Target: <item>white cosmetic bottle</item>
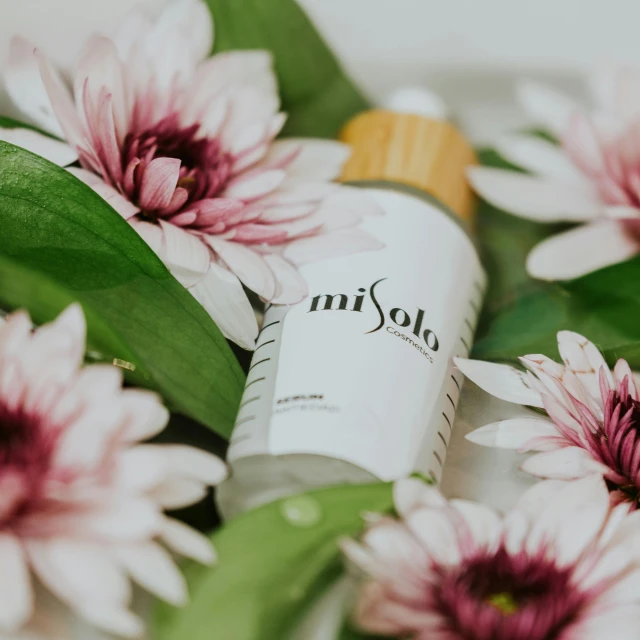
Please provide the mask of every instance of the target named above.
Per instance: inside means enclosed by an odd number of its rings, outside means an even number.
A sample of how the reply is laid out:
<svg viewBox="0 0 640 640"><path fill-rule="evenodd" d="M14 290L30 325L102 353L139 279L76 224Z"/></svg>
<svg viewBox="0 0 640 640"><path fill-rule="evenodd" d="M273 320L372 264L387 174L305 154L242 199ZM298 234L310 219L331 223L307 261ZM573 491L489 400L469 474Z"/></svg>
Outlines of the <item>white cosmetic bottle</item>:
<svg viewBox="0 0 640 640"><path fill-rule="evenodd" d="M368 217L361 225L385 244L383 249L308 264L301 270L309 285L309 297L292 307L272 306L266 311L229 448L230 478L219 487L217 500L225 518L280 497L333 484L391 481L417 471L439 482L463 379L453 366L453 357L469 355L486 280L469 231L475 203L465 178L465 168L476 161L473 149L460 133L446 120L407 112L396 100L391 103L395 110L372 110L359 115L346 125L341 137L354 148L341 179L365 189L384 209L385 215Z"/></svg>

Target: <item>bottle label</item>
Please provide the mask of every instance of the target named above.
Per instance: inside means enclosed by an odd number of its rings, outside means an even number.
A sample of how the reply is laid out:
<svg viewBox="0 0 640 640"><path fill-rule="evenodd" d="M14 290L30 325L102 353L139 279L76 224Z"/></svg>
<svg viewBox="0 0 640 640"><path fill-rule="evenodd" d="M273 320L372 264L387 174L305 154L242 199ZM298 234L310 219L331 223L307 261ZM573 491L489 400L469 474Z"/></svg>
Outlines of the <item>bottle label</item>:
<svg viewBox="0 0 640 640"><path fill-rule="evenodd" d="M384 243L383 249L311 263L301 270L309 285L309 297L292 307L270 307L266 313L249 373L229 452L230 463L249 455L318 454L349 461L383 480L392 480L416 471L431 475L436 481L440 478L463 378L453 367L453 356L468 356L485 286L485 277L473 244L457 222L429 201L400 191L371 188L366 191L382 205L386 215L370 216L361 226Z"/></svg>

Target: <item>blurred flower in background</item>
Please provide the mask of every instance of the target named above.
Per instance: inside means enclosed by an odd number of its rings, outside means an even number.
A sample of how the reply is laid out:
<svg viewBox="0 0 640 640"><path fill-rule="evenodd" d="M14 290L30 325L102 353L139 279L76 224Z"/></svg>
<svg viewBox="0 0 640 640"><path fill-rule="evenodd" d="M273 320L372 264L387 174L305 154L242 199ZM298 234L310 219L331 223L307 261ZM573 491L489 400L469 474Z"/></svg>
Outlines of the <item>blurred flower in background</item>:
<svg viewBox="0 0 640 640"><path fill-rule="evenodd" d="M369 525L360 544L350 539L342 543L346 555L370 577L363 587L356 613L355 623L372 633L421 640L552 640L600 640L610 635L618 640L635 640L640 619L638 523L640 511L629 515L624 505L612 509L605 484L597 475L569 483L548 480L531 488L503 518L486 506L462 500L445 500L438 490L412 478L395 484L395 506L399 519L382 516Z"/></svg>
<svg viewBox="0 0 640 640"><path fill-rule="evenodd" d="M496 148L506 160L528 171L531 175L496 168L476 167L469 171L471 182L480 195L493 205L528 219L541 222L581 222L585 224L545 239L528 255L527 268L532 277L550 280L570 279L628 259L640 252L640 70L623 68L594 74L591 85L596 107L590 114L568 97L550 88L533 83L520 86L520 102L531 119L560 141L559 145L532 134L514 134L497 141Z"/></svg>
<svg viewBox="0 0 640 640"><path fill-rule="evenodd" d="M541 478L574 479L597 473L604 475L611 492L613 502L623 502L636 509L640 496L640 397L632 371L626 361L620 359L611 372L602 355L590 341L576 333L563 331L558 334L558 348L565 366L539 354L523 356L520 360L529 371L525 373L507 365L455 358L458 368L469 378L486 391L504 400L544 409L549 418L531 412L531 416L501 421L487 425L468 434L467 438L478 444L518 450L541 452L524 462L522 469Z"/></svg>
<svg viewBox="0 0 640 640"><path fill-rule="evenodd" d="M169 415L156 394L133 388L122 389L121 370L109 365L82 366L85 348L85 320L80 306L72 305L53 322L32 332L30 317L24 312L14 313L0 327L0 568L0 636L16 631L31 621L39 627L50 624L35 592L30 569L44 587L91 624L124 636L136 636L142 631L142 623L129 609L131 594L130 578L159 597L179 606L187 600L185 581L164 545L178 553L208 564L215 559L209 540L179 521L165 515L162 511L190 505L206 495L208 485L215 485L227 475L224 462L209 453L184 445L139 444L163 430Z"/></svg>
<svg viewBox="0 0 640 640"><path fill-rule="evenodd" d="M14 38L5 77L7 88L17 106L39 126L66 139L67 145L51 139L41 139L42 151L34 134L5 129L3 136L64 165L79 159L81 167L69 170L99 193L132 225L178 279L208 311L225 335L246 348L253 348L258 325L243 286L272 303L293 304L306 297L307 287L297 268L305 262L380 247L377 240L355 227L366 213L377 212L376 206L357 190L332 184L348 155L348 149L338 142L310 139L274 141L287 118L279 110L278 91L270 54L265 51L231 51L208 58L213 39L210 13L200 0L173 0L155 20L136 9L112 38L94 36L87 44L75 72L72 95L46 58L22 38Z"/></svg>

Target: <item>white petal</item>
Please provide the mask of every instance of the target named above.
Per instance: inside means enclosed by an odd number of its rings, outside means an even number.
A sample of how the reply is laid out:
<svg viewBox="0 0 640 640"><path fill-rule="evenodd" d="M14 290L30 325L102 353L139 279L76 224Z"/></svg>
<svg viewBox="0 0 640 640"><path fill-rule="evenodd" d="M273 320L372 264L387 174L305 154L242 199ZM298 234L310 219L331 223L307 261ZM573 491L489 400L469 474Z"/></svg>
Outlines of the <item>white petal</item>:
<svg viewBox="0 0 640 640"><path fill-rule="evenodd" d="M167 470L165 458L151 445L142 445L129 448L119 453L115 459L114 482L125 491L131 493L138 493L145 492L161 482L165 477Z"/></svg>
<svg viewBox="0 0 640 640"><path fill-rule="evenodd" d="M519 83L517 90L518 99L528 114L536 123L545 127L559 138L566 130L570 117L580 107L577 103L564 94L550 87L531 81Z"/></svg>
<svg viewBox="0 0 640 640"><path fill-rule="evenodd" d="M200 501L207 495L207 487L201 482L181 478L177 479L174 478L169 481L165 482L152 490L149 494L151 498L164 508L169 510L182 508Z"/></svg>
<svg viewBox="0 0 640 640"><path fill-rule="evenodd" d="M267 170L265 171L258 171L252 175L244 174L230 183L223 193L223 197L235 198L248 201L260 198L274 191L284 179L287 174L281 170Z"/></svg>
<svg viewBox="0 0 640 640"><path fill-rule="evenodd" d="M510 162L523 168L530 172L540 176L568 182L583 184L588 183L583 175L567 156L559 146L541 138L525 135L512 134L504 136L496 142L496 148L502 157Z"/></svg>
<svg viewBox="0 0 640 640"><path fill-rule="evenodd" d="M92 625L99 628L122 637L135 638L140 638L144 630L144 624L140 618L126 609L125 607L109 606L101 602L83 604L78 610L79 615Z"/></svg>
<svg viewBox="0 0 640 640"><path fill-rule="evenodd" d="M559 331L558 336L558 350L568 370L572 371L586 391L598 405L603 406L605 401L601 396L599 377L602 370L610 386L614 387L614 380L609 368L606 363L602 354L595 345L579 334L569 331Z"/></svg>
<svg viewBox="0 0 640 640"><path fill-rule="evenodd" d="M42 80L37 60L34 53L34 46L22 37L14 36L11 41L9 54L4 74L5 86L14 104L35 123L44 130L62 139L63 133Z"/></svg>
<svg viewBox="0 0 640 640"><path fill-rule="evenodd" d="M155 542L148 542L141 544L119 547L113 551L120 563L136 582L145 589L153 593L160 598L176 606L184 605L187 600L187 590L184 578L176 566L168 552Z"/></svg>
<svg viewBox="0 0 640 640"><path fill-rule="evenodd" d="M271 300L276 292L276 281L273 273L264 260L262 256L252 249L236 242L226 241L214 236L204 236L212 248L236 276L250 289L266 300Z"/></svg>
<svg viewBox="0 0 640 640"><path fill-rule="evenodd" d="M494 547L499 541L502 531L502 520L498 514L487 506L465 500L453 499L451 504L463 517L475 543L484 547Z"/></svg>
<svg viewBox="0 0 640 640"><path fill-rule="evenodd" d="M22 547L18 539L11 535L4 533L0 535L0 636L4 630L13 631L19 628L31 616L33 605L33 595L27 563Z"/></svg>
<svg viewBox="0 0 640 640"><path fill-rule="evenodd" d="M603 479L597 475L592 475L581 480L569 483L562 487L551 499L536 521L526 541L528 551L534 554L546 545L551 544L555 550L554 559L561 564L572 564L576 559L597 536L607 517L609 510L609 494Z"/></svg>
<svg viewBox="0 0 640 640"><path fill-rule="evenodd" d="M510 366L506 365L456 357L453 361L463 374L485 391L498 398L506 401L524 405L542 408L543 404L540 394L531 387L525 373Z"/></svg>
<svg viewBox="0 0 640 640"><path fill-rule="evenodd" d="M278 294L270 301L274 304L283 304L288 305L297 303L304 299L308 293L308 287L306 281L295 267L288 261L276 254L267 254L263 258L274 274L278 285Z"/></svg>
<svg viewBox="0 0 640 640"><path fill-rule="evenodd" d="M107 605L124 605L129 602L131 595L130 583L121 570L100 545L87 543L71 539L52 539L50 540L29 540L26 546L30 560L38 576L49 589L73 608L83 608L84 604L97 603Z"/></svg>
<svg viewBox="0 0 640 640"><path fill-rule="evenodd" d="M263 163L269 166L273 165L278 166L278 162L289 157L299 148L299 152L291 163L285 164L288 177L306 178L316 180L334 180L338 178L344 164L352 152L350 147L344 143L328 140L308 138L287 138L273 143Z"/></svg>
<svg viewBox="0 0 640 640"><path fill-rule="evenodd" d="M179 520L168 518L165 518L160 536L165 544L174 552L197 561L203 564L212 565L216 559L215 551L211 542L207 537Z"/></svg>
<svg viewBox="0 0 640 640"><path fill-rule="evenodd" d="M74 149L65 143L29 129L19 128L0 128L0 140L7 142L27 150L40 156L60 166L66 166L76 161L78 157Z"/></svg>
<svg viewBox="0 0 640 640"><path fill-rule="evenodd" d="M210 315L221 331L223 335L245 349L251 350L255 349L255 341L258 334L258 326L255 314L239 279L227 269L212 262L206 275L195 285L189 289L192 294Z"/></svg>
<svg viewBox="0 0 640 640"><path fill-rule="evenodd" d="M640 250L640 245L625 232L622 226L615 222L601 221L579 227L548 238L534 247L527 257L527 270L532 277L547 280L569 280L617 263L626 261L636 255Z"/></svg>
<svg viewBox="0 0 640 640"><path fill-rule="evenodd" d="M467 434L466 439L479 445L522 450L533 439L543 437L558 437L557 427L550 421L532 418L515 418L489 424Z"/></svg>
<svg viewBox="0 0 640 640"><path fill-rule="evenodd" d="M396 511L401 517L405 517L412 511L420 507L442 507L446 505L446 501L438 489L426 483L421 479L409 477L396 481L393 486L393 492L394 506Z"/></svg>
<svg viewBox="0 0 640 640"><path fill-rule="evenodd" d="M128 388L123 391L121 396L123 419L126 423L126 428L121 437L129 442L133 442L150 438L161 432L165 427L169 419L169 412L162 404L158 395L149 391L133 388Z"/></svg>
<svg viewBox="0 0 640 640"><path fill-rule="evenodd" d="M640 607L637 603L623 607L614 607L600 615L590 615L576 630L575 638L581 640L601 640L605 638L615 638L615 640L637 640L640 624Z"/></svg>
<svg viewBox="0 0 640 640"><path fill-rule="evenodd" d="M540 453L531 457L522 464L522 470L536 476L567 480L581 478L595 474L601 474L607 471L607 467L593 459L588 452L581 448L572 446L559 449L549 452Z"/></svg>
<svg viewBox="0 0 640 640"><path fill-rule="evenodd" d="M141 237L160 258L163 250L164 234L159 225L140 220L134 217L128 221L131 225Z"/></svg>
<svg viewBox="0 0 640 640"><path fill-rule="evenodd" d="M456 542L457 538L456 533L463 537L465 532L461 531L456 531L451 520L447 516L444 510L423 508L408 514L405 520L407 526L425 549L430 557L446 564L453 564L460 560L460 551Z"/></svg>
<svg viewBox="0 0 640 640"><path fill-rule="evenodd" d="M107 184L97 175L87 170L75 167L70 167L67 170L94 190L99 195L127 221L139 212L139 208L114 188ZM140 223L144 225L150 223Z"/></svg>
<svg viewBox="0 0 640 640"><path fill-rule="evenodd" d="M161 514L157 506L149 498L137 498L133 497L126 499L120 493L115 499L102 505L95 511L89 511L83 516L76 516L75 527L90 537L104 537L114 540L128 541L153 536L158 532L162 521Z"/></svg>
<svg viewBox="0 0 640 640"><path fill-rule="evenodd" d="M527 219L543 222L572 221L583 221L592 219L601 214L602 210L599 200L590 190L578 184L571 184L549 179L534 177L514 171L485 167L470 167L467 172L470 182L480 196L496 207Z"/></svg>
<svg viewBox="0 0 640 640"><path fill-rule="evenodd" d="M160 444L158 445L145 445L149 449L160 451L165 457L170 473L185 478L196 480L203 483L214 486L218 484L227 477L227 468L224 462L216 456L208 452L198 448L186 445L178 445Z"/></svg>
<svg viewBox="0 0 640 640"><path fill-rule="evenodd" d="M383 248L384 244L372 235L358 228L341 229L311 237L294 240L285 247L284 257L297 266L324 259L350 255L364 251L371 251Z"/></svg>
<svg viewBox="0 0 640 640"><path fill-rule="evenodd" d="M194 62L198 62L205 59L210 53L213 45L213 21L205 3L200 0L172 0L163 10L154 26L154 40L160 48L168 35L176 31L185 36L185 42L189 48Z"/></svg>
<svg viewBox="0 0 640 640"><path fill-rule="evenodd" d="M211 257L208 247L196 236L170 223L160 220L160 226L163 232L164 239L161 258L174 277L185 287L190 288L200 281L208 271Z"/></svg>

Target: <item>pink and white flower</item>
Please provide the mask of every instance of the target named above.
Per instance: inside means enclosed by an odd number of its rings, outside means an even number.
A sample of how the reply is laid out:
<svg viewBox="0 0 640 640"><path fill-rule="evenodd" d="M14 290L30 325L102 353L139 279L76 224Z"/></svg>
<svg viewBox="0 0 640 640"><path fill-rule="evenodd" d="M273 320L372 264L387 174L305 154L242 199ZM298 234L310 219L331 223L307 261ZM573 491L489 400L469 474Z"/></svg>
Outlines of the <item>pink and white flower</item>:
<svg viewBox="0 0 640 640"><path fill-rule="evenodd" d="M550 88L528 82L520 87L520 100L526 112L560 141L559 146L533 135L509 135L498 141L495 147L505 159L528 171L530 175L496 168L476 167L469 170L471 182L480 195L495 206L525 218L540 222L571 222L584 224L545 239L531 251L527 260L527 269L533 277L549 280L571 279L630 258L640 252L640 70L621 69L597 74L591 79L596 108L590 113L568 97Z"/></svg>
<svg viewBox="0 0 640 640"><path fill-rule="evenodd" d="M604 475L615 502L625 502L635 509L640 501L640 397L634 376L627 362L620 358L611 372L598 349L582 335L562 330L558 335L558 346L564 365L538 354L523 356L520 360L528 371L522 371L507 365L457 358L456 365L470 379L487 392L503 400L545 410L547 415L531 411L530 415L489 424L470 433L466 438L478 444L518 450L540 452L525 461L521 468L535 476L558 479L574 479L597 473Z"/></svg>
<svg viewBox="0 0 640 640"><path fill-rule="evenodd" d="M111 365L82 366L85 348L85 320L80 306L72 305L53 322L32 332L30 317L22 311L9 316L0 329L0 637L18 631L25 623L46 624L47 615L41 611L35 584L42 585L81 617L96 626L126 637L141 634L142 623L129 609L132 579L150 592L176 605L186 601L186 584L167 549L209 564L215 557L208 539L162 511L190 505L206 495L208 485L216 485L227 474L223 461L212 455L189 446L140 443L163 431L169 415L156 394L133 388L123 389L121 370Z"/></svg>
<svg viewBox="0 0 640 640"><path fill-rule="evenodd" d="M211 16L202 0L172 0L155 21L139 10L131 14L113 38L95 37L88 42L73 77L73 92L69 91L48 60L24 40L14 37L5 78L9 93L24 113L49 132L62 135L68 144L47 153L62 164L69 163L69 148L83 167L69 169L99 193L135 228L182 284L186 286L211 315L224 334L246 348L253 348L258 327L243 285L265 300L279 304L293 304L306 297L307 286L297 267L312 260L380 247L379 242L356 226L364 215L378 210L359 190L332 184L348 155L348 147L334 141L298 139L274 141L287 118L279 110L278 91L270 54L265 51L232 51L207 58L213 42Z"/></svg>
<svg viewBox="0 0 640 640"><path fill-rule="evenodd" d="M361 544L349 539L342 544L347 556L370 577L361 592L355 616L356 623L369 632L414 640L600 640L609 637L619 640L634 640L640 628L640 564L638 528L640 512L629 514L623 507L611 508L603 479L594 476L573 482L546 481L533 486L503 518L484 505L462 500L445 500L438 490L412 478L395 484L395 506L399 518L382 516L367 527Z"/></svg>

